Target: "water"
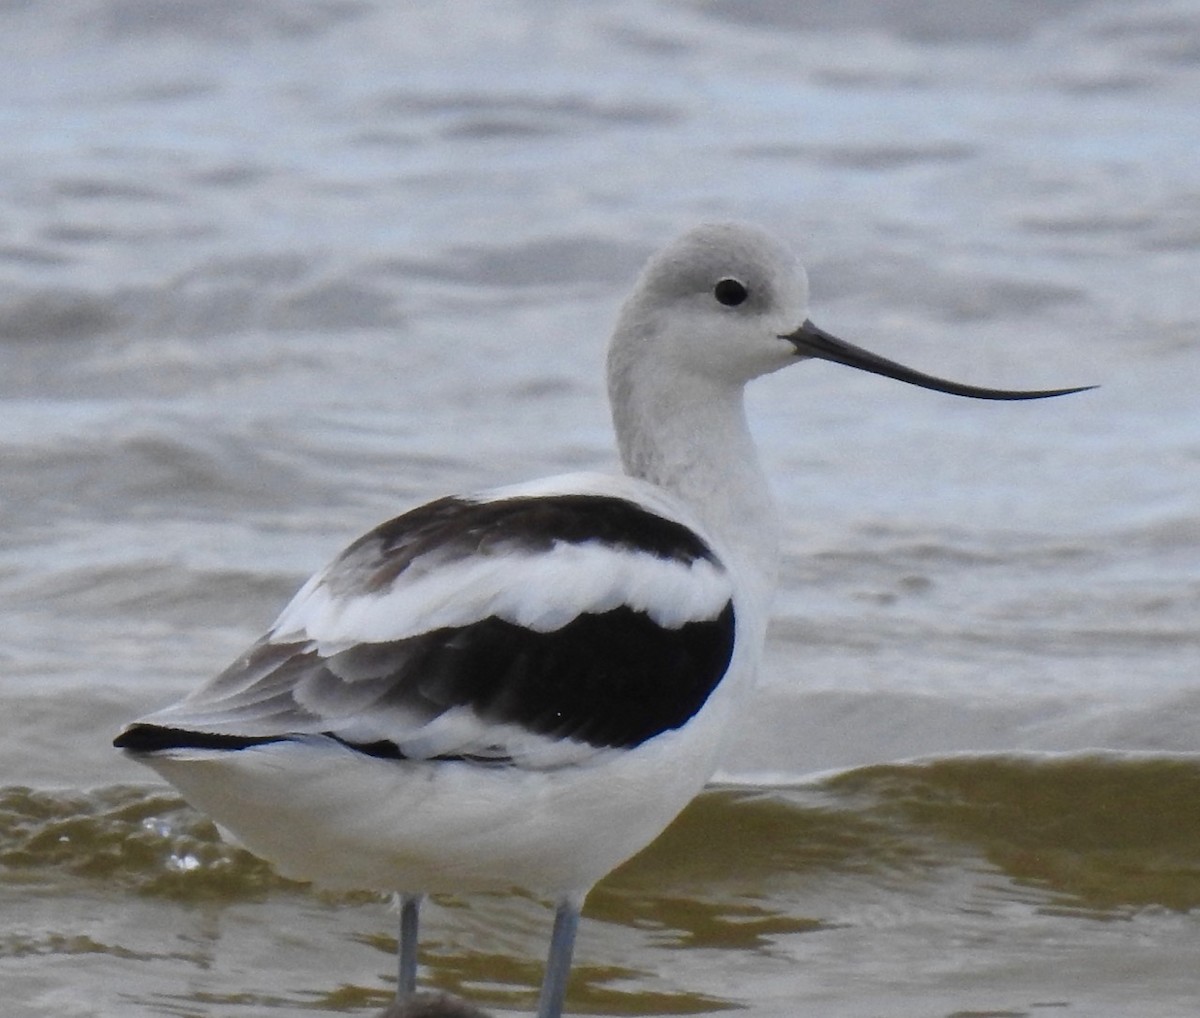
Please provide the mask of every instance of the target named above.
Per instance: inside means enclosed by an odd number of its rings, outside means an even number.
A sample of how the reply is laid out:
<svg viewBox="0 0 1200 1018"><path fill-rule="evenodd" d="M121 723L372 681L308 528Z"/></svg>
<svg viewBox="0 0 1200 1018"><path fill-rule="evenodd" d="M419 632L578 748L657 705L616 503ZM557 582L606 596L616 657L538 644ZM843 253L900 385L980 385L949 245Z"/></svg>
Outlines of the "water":
<svg viewBox="0 0 1200 1018"><path fill-rule="evenodd" d="M816 363L757 384L750 411L788 523L785 577L765 680L711 793L593 895L581 933L572 1003L581 1014L708 1013L736 1007L767 1016L1190 1016L1200 995L1200 692L1195 683L1200 575L1200 424L1193 391L1200 372L1199 6L1198 2L618 3L424 4L34 0L3 4L0 184L0 989L11 1017L369 1014L390 992L394 919L374 896L321 897L220 842L211 826L108 745L121 722L182 695L255 638L303 578L361 530L426 497L613 462L600 371L614 309L646 254L697 219L733 216L765 223L794 242L810 266L817 323L888 356L965 381L1016 388L1101 383L1099 391L1045 403L995 405L956 400ZM444 899L428 908L424 979L502 1011L530 1009L550 920L538 901Z"/></svg>

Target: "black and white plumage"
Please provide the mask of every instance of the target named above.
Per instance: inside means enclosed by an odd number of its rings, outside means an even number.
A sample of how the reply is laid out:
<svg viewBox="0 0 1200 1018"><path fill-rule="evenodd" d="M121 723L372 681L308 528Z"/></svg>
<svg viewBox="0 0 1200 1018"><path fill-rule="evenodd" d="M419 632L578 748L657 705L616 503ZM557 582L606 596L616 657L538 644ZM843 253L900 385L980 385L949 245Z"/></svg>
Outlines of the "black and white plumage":
<svg viewBox="0 0 1200 1018"><path fill-rule="evenodd" d="M429 503L368 532L304 585L267 634L225 671L182 701L129 725L117 744L151 764L246 846L273 861L282 873L336 887L395 887L396 873L414 874L397 890L444 891L523 886L562 895L589 886L657 833L663 810L698 791L713 763L667 775L626 766L638 756L697 741L697 715L709 716L714 692L729 676L737 633L734 581L699 527L643 482L603 475L572 475L547 482ZM611 781L622 836L595 837L600 775ZM575 845L569 853L555 832L573 815ZM342 823L313 833L312 818L342 815ZM719 741L712 730L694 751L712 757ZM648 785L630 802L631 780Z"/></svg>
<svg viewBox="0 0 1200 1018"><path fill-rule="evenodd" d="M268 634L213 682L125 737L169 744L183 738L196 748L233 749L276 743L301 734L325 736L369 756L410 761L453 760L536 769L584 763L602 750L632 748L686 723L702 706L725 673L732 655L735 625L730 578L712 550L690 527L617 495L580 493L588 478L578 477L567 490L440 499L381 525L358 540L304 587ZM189 728L170 726L177 713Z"/></svg>
<svg viewBox="0 0 1200 1018"><path fill-rule="evenodd" d="M423 892L523 888L556 896L559 905L539 1014L560 1015L579 908L593 883L652 840L701 788L716 767L723 736L760 662L778 555L777 521L743 415L743 389L748 380L813 356L957 394L1002 399L1056 395L979 389L923 375L839 341L808 322L806 275L787 249L756 228L720 223L692 230L651 260L622 310L608 353L609 394L625 475L580 474L430 503L383 524L356 541L300 590L265 636L224 672L179 703L131 723L115 744L159 772L240 841L288 875L332 886L396 890L404 896L400 991L414 988L416 907Z"/></svg>

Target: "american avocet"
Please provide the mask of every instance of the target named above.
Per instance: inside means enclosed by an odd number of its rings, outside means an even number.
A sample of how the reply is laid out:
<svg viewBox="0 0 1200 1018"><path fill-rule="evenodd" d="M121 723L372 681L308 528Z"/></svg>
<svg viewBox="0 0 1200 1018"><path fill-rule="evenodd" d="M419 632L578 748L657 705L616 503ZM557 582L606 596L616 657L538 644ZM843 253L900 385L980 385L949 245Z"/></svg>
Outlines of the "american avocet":
<svg viewBox="0 0 1200 1018"><path fill-rule="evenodd" d="M650 260L620 313L608 353L608 387L624 475L576 474L429 503L381 525L357 540L303 586L266 635L225 671L178 703L130 724L115 743L178 787L186 798L286 875L337 888L377 888L401 893L399 996L415 989L418 904L424 892L522 888L554 897L558 906L538 1011L541 1018L560 1016L581 903L596 881L651 841L702 787L716 766L725 729L754 676L762 651L778 556L777 518L743 414L743 388L750 380L808 358L829 360L935 390L984 399L1034 399L1081 390L1006 391L962 385L920 373L839 340L809 322L807 275L787 249L755 227L719 223L691 230Z"/></svg>

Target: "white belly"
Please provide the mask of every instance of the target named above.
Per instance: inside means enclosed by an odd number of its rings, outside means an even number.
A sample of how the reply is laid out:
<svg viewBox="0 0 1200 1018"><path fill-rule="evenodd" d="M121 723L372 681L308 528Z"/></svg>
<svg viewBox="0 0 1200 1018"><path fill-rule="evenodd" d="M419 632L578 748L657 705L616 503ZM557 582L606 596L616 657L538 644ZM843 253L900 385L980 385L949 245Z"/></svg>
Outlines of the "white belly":
<svg viewBox="0 0 1200 1018"><path fill-rule="evenodd" d="M583 891L650 842L701 789L717 765L722 735L736 692L730 676L684 728L666 733L630 750L606 750L583 764L542 771L450 761L406 761L367 757L326 738L274 743L231 752L180 751L141 758L248 849L273 863L282 875L332 888L420 892L523 889L550 894Z"/></svg>

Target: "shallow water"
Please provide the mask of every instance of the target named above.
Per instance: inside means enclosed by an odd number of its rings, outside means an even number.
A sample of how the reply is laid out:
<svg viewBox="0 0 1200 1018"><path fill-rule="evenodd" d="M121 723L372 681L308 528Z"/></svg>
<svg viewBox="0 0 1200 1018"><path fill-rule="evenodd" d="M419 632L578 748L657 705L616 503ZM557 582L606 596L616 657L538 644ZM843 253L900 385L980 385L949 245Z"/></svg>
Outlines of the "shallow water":
<svg viewBox="0 0 1200 1018"><path fill-rule="evenodd" d="M599 369L612 314L646 253L699 218L748 217L792 240L811 268L814 319L833 332L916 366L983 385L1034 387L1101 383L1099 391L1041 404L964 402L815 363L756 385L750 410L787 522L785 573L766 674L712 793L592 896L581 935L572 1005L584 1014L699 1013L740 1007L765 1016L1190 1015L1200 994L1198 650L1200 273L1200 4L1192 2L720 4L504 2L469 11L443 4L31 0L3 8L0 208L0 986L9 1016L367 1014L389 994L393 919L375 897L322 898L219 842L211 826L109 746L117 727L213 674L257 635L304 577L362 529L425 497L613 462ZM499 1010L530 1008L550 917L534 900L484 899L431 905L423 976Z"/></svg>
<svg viewBox="0 0 1200 1018"><path fill-rule="evenodd" d="M814 1007L827 1014L1030 1014L1052 1007L1083 1013L1185 1014L1200 988L1195 962L1195 911L1200 904L1200 817L1178 809L1200 793L1200 766L1189 760L1091 755L1050 758L974 757L863 768L791 787L727 787L706 793L654 846L605 881L590 900L572 992L573 1005L587 1014L696 1014L750 1006L766 1015ZM247 1014L300 1010L336 1013L385 1004L395 947L383 906L370 896L319 897L274 875L264 863L219 841L214 829L173 795L136 786L109 786L91 793L8 788L0 799L4 908L29 915L0 941L11 992L30 996L30 1015L74 1005L84 985L107 1002L98 1013ZM505 1009L531 1008L549 916L536 902L507 898L438 899L427 906L424 956L429 984ZM75 922L61 926L66 901Z"/></svg>

